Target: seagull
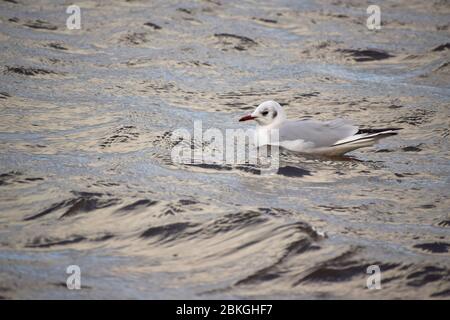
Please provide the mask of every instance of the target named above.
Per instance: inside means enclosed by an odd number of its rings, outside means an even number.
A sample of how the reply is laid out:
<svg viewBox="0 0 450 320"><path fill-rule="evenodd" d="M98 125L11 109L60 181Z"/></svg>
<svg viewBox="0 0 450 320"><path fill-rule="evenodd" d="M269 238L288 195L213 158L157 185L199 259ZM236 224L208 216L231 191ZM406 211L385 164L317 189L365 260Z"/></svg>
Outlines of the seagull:
<svg viewBox="0 0 450 320"><path fill-rule="evenodd" d="M350 121L345 119L337 119L329 121L319 121L310 119L302 120L288 120L284 111L280 104L274 101L267 101L262 103L256 108L254 112L239 119L240 122L244 121L253 120L257 121L256 138L257 146L270 145L278 145L288 150L300 153L321 155L328 156L341 156L348 152L352 151L359 148L372 146L379 140L383 138L395 135L400 128L370 129L360 129ZM278 129L278 137L277 141L270 141L268 138L273 129Z"/></svg>

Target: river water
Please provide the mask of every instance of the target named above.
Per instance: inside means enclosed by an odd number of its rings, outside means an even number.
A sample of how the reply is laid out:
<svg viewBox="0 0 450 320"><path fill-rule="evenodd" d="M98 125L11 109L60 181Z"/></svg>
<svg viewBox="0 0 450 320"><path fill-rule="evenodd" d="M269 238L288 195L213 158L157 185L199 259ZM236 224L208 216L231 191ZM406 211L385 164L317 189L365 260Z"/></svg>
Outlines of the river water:
<svg viewBox="0 0 450 320"><path fill-rule="evenodd" d="M205 299L218 298L328 299L335 298L448 298L450 294L450 220L449 211L450 3L446 1L380 1L381 29L373 32L366 27L366 1L317 0L285 1L76 1L81 9L81 30L68 30L66 25L68 1L40 1L12 0L0 2L0 297L9 299L102 298L168 299L173 298ZM323 159L286 155L277 174L263 175L256 167L209 165L178 165L171 162L172 130L193 127L194 120L202 121L203 129L251 128L236 120L269 98L281 103L290 118L314 117L318 119L349 118L366 128L401 127L400 135L382 140L376 147L358 150L343 159ZM376 265L381 269L381 290L367 289L367 266ZM67 290L68 265L81 267L81 290Z"/></svg>

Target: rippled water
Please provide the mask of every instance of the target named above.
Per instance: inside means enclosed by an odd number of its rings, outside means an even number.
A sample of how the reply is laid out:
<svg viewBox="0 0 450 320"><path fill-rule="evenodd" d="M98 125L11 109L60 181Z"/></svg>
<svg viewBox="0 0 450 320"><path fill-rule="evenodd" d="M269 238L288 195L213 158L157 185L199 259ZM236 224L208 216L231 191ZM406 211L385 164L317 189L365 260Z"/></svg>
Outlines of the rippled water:
<svg viewBox="0 0 450 320"><path fill-rule="evenodd" d="M82 11L82 30L66 30L66 1L9 1L0 1L0 297L9 298L448 298L450 294L450 226L449 207L450 5L448 1L381 1L382 29L373 33L365 27L367 4L357 1L187 1L180 4L164 1L77 1ZM347 116L364 127L402 127L401 135L386 139L374 148L358 150L345 159L317 159L285 155L277 175L260 175L258 168L241 166L175 165L170 159L172 129L193 127L193 120L203 120L203 128L248 128L236 120L264 100L278 100L292 119L312 116L321 120ZM376 264L382 271L382 290L366 289L366 267ZM82 290L70 291L65 286L68 265L80 265Z"/></svg>

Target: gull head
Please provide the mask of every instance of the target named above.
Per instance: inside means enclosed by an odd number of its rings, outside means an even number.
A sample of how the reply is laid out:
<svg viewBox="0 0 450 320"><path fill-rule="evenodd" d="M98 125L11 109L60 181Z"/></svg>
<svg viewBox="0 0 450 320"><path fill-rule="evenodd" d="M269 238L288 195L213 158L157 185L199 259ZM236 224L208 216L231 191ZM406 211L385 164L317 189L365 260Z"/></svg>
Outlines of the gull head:
<svg viewBox="0 0 450 320"><path fill-rule="evenodd" d="M280 123L286 119L286 117L283 108L277 102L273 101L265 101L258 106L252 113L243 117L239 119L240 122L245 121L251 120L255 120L259 125L264 126Z"/></svg>

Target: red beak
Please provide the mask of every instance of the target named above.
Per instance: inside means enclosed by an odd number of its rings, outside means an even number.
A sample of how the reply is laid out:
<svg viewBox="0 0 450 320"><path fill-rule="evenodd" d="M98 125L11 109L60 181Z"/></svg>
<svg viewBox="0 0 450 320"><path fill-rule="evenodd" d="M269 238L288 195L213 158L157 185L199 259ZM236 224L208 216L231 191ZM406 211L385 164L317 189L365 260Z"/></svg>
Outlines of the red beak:
<svg viewBox="0 0 450 320"><path fill-rule="evenodd" d="M250 115L246 115L239 119L239 122L251 120L255 119L257 117L254 117Z"/></svg>

